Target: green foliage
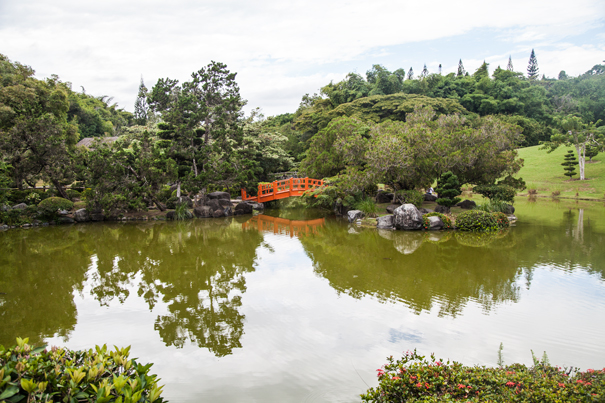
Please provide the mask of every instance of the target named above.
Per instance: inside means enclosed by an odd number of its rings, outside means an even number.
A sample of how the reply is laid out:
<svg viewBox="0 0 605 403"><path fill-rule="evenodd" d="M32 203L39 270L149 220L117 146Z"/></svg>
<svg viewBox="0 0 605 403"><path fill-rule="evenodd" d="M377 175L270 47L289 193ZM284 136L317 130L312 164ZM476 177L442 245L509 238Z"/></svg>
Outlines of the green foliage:
<svg viewBox="0 0 605 403"><path fill-rule="evenodd" d="M378 209L374 200L368 197L366 197L361 200L355 203L354 207L358 210L362 211L366 217L376 217L378 212Z"/></svg>
<svg viewBox="0 0 605 403"><path fill-rule="evenodd" d="M472 210L461 213L456 217L456 228L462 231L470 231L477 232L494 231L498 229L498 224L494 216L490 213L479 210Z"/></svg>
<svg viewBox="0 0 605 403"><path fill-rule="evenodd" d="M187 203L177 203L175 207L175 220L181 221L183 220L187 220L193 218L192 214L189 210Z"/></svg>
<svg viewBox="0 0 605 403"><path fill-rule="evenodd" d="M159 386L157 375L148 374L152 364L144 365L129 357L130 347L109 351L105 345L84 351L75 351L54 347L48 350L46 346L35 348L27 344L29 340L17 338L17 346L10 348L0 347L0 400L8 402L35 402L76 402L81 401L103 403L139 403L165 402L161 395L163 386Z"/></svg>
<svg viewBox="0 0 605 403"><path fill-rule="evenodd" d="M565 171L564 175L569 177L570 179L575 175L577 175L577 172L575 172L575 168L577 165L578 161L575 156L573 150L568 150L566 155L564 157L564 161L561 165L564 167L564 171Z"/></svg>
<svg viewBox="0 0 605 403"><path fill-rule="evenodd" d="M58 197L51 197L41 201L38 205L38 209L41 215L50 218L56 217L59 210L65 210L70 211L73 207L73 202L67 199L62 198Z"/></svg>
<svg viewBox="0 0 605 403"><path fill-rule="evenodd" d="M490 185L481 185L473 187L473 192L478 193L487 198L492 202L505 202L510 204L514 203L514 198L517 192L513 187L505 184L494 184Z"/></svg>
<svg viewBox="0 0 605 403"><path fill-rule="evenodd" d="M174 196L172 196L166 200L166 207L169 209L176 209L178 197L177 199L176 195Z"/></svg>
<svg viewBox="0 0 605 403"><path fill-rule="evenodd" d="M493 212L492 214L495 218L499 228L506 228L510 226L510 223L506 214L502 212Z"/></svg>
<svg viewBox="0 0 605 403"><path fill-rule="evenodd" d="M438 180L435 190L439 196L439 197L436 201L438 205L444 206L449 208L455 205L462 200L456 196L461 195L461 185L459 181L457 176L450 171L449 171L442 174Z"/></svg>
<svg viewBox="0 0 605 403"><path fill-rule="evenodd" d="M537 79L539 75L539 71L538 64L534 49L532 49L528 65L527 71L527 75L530 80L535 80Z"/></svg>
<svg viewBox="0 0 605 403"><path fill-rule="evenodd" d="M365 402L397 403L402 402L513 402L542 402L547 403L570 402L598 402L605 400L605 370L589 370L582 372L550 365L547 360L537 361L529 368L521 364L516 364L494 368L479 366L468 367L456 362L437 360L432 354L429 360L413 351L405 354L401 359L395 360L391 355L383 368L377 370L379 382L379 386L368 390L361 398Z"/></svg>
<svg viewBox="0 0 605 403"><path fill-rule="evenodd" d="M474 209L491 213L500 212L505 213L510 209L509 205L504 201L495 199L484 203L480 203L476 205Z"/></svg>
<svg viewBox="0 0 605 403"><path fill-rule="evenodd" d="M67 189L66 192L70 199L71 200L73 201L73 199L78 198L80 198L81 194L82 193L78 191L70 188L71 189Z"/></svg>
<svg viewBox="0 0 605 403"><path fill-rule="evenodd" d="M441 213L435 212L431 212L433 213L428 213L423 215L423 228L427 231L430 227L428 218L434 216L436 216L440 218L443 223L443 229L452 229L453 225L451 219L447 216Z"/></svg>
<svg viewBox="0 0 605 403"><path fill-rule="evenodd" d="M407 204L406 203L415 205L417 208L421 208L424 201L424 197L423 193L417 190L411 189L413 190L400 190L395 192L394 195L393 203L399 202L403 204Z"/></svg>

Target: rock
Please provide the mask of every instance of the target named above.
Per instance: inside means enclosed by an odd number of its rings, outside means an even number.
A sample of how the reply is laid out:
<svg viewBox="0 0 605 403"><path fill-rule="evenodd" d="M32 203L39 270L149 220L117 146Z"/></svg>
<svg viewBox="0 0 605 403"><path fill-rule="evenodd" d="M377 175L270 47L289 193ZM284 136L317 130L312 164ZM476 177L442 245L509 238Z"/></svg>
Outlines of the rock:
<svg viewBox="0 0 605 403"><path fill-rule="evenodd" d="M444 214L449 214L450 212L450 208L445 206L438 205L437 207L436 205L435 212L436 212Z"/></svg>
<svg viewBox="0 0 605 403"><path fill-rule="evenodd" d="M475 202L471 200L465 200L456 204L456 206L461 208L464 209L472 209L476 207L476 202Z"/></svg>
<svg viewBox="0 0 605 403"><path fill-rule="evenodd" d="M58 223L63 224L71 224L75 223L74 219L73 219L69 217L59 217L57 220Z"/></svg>
<svg viewBox="0 0 605 403"><path fill-rule="evenodd" d="M380 229L392 229L393 227L393 215L388 215L386 216L378 217L377 222L377 228Z"/></svg>
<svg viewBox="0 0 605 403"><path fill-rule="evenodd" d="M425 208L419 208L418 210L421 214L425 215L423 214L427 214L433 211L430 210Z"/></svg>
<svg viewBox="0 0 605 403"><path fill-rule="evenodd" d="M181 197L177 199L177 204L179 204L186 203L189 208L193 207L193 201L187 196L181 196Z"/></svg>
<svg viewBox="0 0 605 403"><path fill-rule="evenodd" d="M235 210L235 214L237 215L248 214L252 214L253 212L253 206L250 204L245 202L241 202L236 205Z"/></svg>
<svg viewBox="0 0 605 403"><path fill-rule="evenodd" d="M212 192L207 195L209 199L223 199L230 200L230 194L226 192Z"/></svg>
<svg viewBox="0 0 605 403"><path fill-rule="evenodd" d="M233 210L231 206L226 206L228 207L224 207L223 212L224 210L224 215L225 217L232 216L233 214Z"/></svg>
<svg viewBox="0 0 605 403"><path fill-rule="evenodd" d="M23 210L27 208L27 204L23 203L21 203L14 205L12 208L12 209Z"/></svg>
<svg viewBox="0 0 605 403"><path fill-rule="evenodd" d="M427 194L424 194L424 201L426 201L433 202L437 200L437 196L429 193L425 193Z"/></svg>
<svg viewBox="0 0 605 403"><path fill-rule="evenodd" d="M364 213L359 210L352 210L347 212L348 220L350 223L362 218L363 218L364 215L362 214Z"/></svg>
<svg viewBox="0 0 605 403"><path fill-rule="evenodd" d="M76 210L74 214L74 217L75 221L80 222L85 222L90 221L90 217L88 213L85 208L81 208L83 209Z"/></svg>
<svg viewBox="0 0 605 403"><path fill-rule="evenodd" d="M48 222L44 222L40 225L44 227L49 226L49 223Z"/></svg>
<svg viewBox="0 0 605 403"><path fill-rule="evenodd" d="M215 211L222 208L221 204L220 204L218 199L210 199L206 201L206 206L208 206L213 210L211 211Z"/></svg>
<svg viewBox="0 0 605 403"><path fill-rule="evenodd" d="M265 207L264 204L265 203L248 203L252 205L253 210L259 211L263 211Z"/></svg>
<svg viewBox="0 0 605 403"><path fill-rule="evenodd" d="M25 224L23 224L22 227L24 228L28 228L32 226L31 224L27 223Z"/></svg>
<svg viewBox="0 0 605 403"><path fill-rule="evenodd" d="M397 203L399 204L390 204L390 205L386 207L386 211L391 214L393 214L394 210L402 204Z"/></svg>
<svg viewBox="0 0 605 403"><path fill-rule="evenodd" d="M515 215L511 214L510 213L507 217L509 221L510 224L511 222L511 224L516 222L517 221L517 217Z"/></svg>
<svg viewBox="0 0 605 403"><path fill-rule="evenodd" d="M416 207L412 204L403 204L403 205L394 210L394 225L396 229L403 230L417 230L422 228L423 223L422 216Z"/></svg>
<svg viewBox="0 0 605 403"><path fill-rule="evenodd" d="M98 209L90 212L90 217L91 221L103 221L105 217L104 216L102 209Z"/></svg>
<svg viewBox="0 0 605 403"><path fill-rule="evenodd" d="M209 218L213 216L213 210L208 206L200 206L202 207L198 207L194 208L193 212L196 218Z"/></svg>
<svg viewBox="0 0 605 403"><path fill-rule="evenodd" d="M428 230L439 230L443 228L444 224L440 217L436 216L430 216L429 218L428 216L429 226Z"/></svg>
<svg viewBox="0 0 605 403"><path fill-rule="evenodd" d="M392 201L393 199L394 194L392 193L388 193L384 191L378 191L377 195L376 196L376 203L388 203Z"/></svg>
<svg viewBox="0 0 605 403"><path fill-rule="evenodd" d="M514 206L507 204L505 204L505 208L503 212L508 215L510 215L514 214L515 210Z"/></svg>
<svg viewBox="0 0 605 403"><path fill-rule="evenodd" d="M176 214L174 210L173 210L166 212L166 219L169 220L174 220L176 216Z"/></svg>
<svg viewBox="0 0 605 403"><path fill-rule="evenodd" d="M333 210L336 215L339 216L344 216L348 214L349 208L345 206L340 203L335 203L334 206Z"/></svg>
<svg viewBox="0 0 605 403"><path fill-rule="evenodd" d="M224 208L225 207L227 207L232 208L233 206L230 200L220 199L218 199L219 205Z"/></svg>
<svg viewBox="0 0 605 403"><path fill-rule="evenodd" d="M66 216L70 213L66 210L60 210L59 209L58 214L62 216Z"/></svg>
<svg viewBox="0 0 605 403"><path fill-rule="evenodd" d="M0 207L0 211L5 212L9 211L13 208L7 205L1 205Z"/></svg>
<svg viewBox="0 0 605 403"><path fill-rule="evenodd" d="M211 215L215 218L217 218L225 216L225 213L223 209L213 210L213 215Z"/></svg>

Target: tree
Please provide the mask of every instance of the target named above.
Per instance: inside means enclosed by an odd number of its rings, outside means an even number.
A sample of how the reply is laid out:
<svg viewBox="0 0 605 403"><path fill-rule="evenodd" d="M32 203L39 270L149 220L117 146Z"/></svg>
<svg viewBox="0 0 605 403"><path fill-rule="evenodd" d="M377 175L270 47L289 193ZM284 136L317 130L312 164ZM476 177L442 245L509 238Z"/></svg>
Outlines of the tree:
<svg viewBox="0 0 605 403"><path fill-rule="evenodd" d="M135 102L134 111L134 120L136 124L141 125L146 125L148 117L148 113L147 94L148 91L145 85L142 76L141 78L137 98Z"/></svg>
<svg viewBox="0 0 605 403"><path fill-rule="evenodd" d="M578 162L578 161L575 157L573 150L568 150L566 155L564 157L564 162L560 165L564 166L565 176L569 176L570 180L572 179L572 176L577 175L577 172L575 172L575 168Z"/></svg>
<svg viewBox="0 0 605 403"><path fill-rule="evenodd" d="M466 72L463 65L462 61L460 58L457 72L456 77L461 77L465 76Z"/></svg>
<svg viewBox="0 0 605 403"><path fill-rule="evenodd" d="M409 80L413 80L414 78L414 74L413 69L411 66L407 74L407 79Z"/></svg>
<svg viewBox="0 0 605 403"><path fill-rule="evenodd" d="M159 112L166 125L163 134L172 155L181 159L185 164L179 164L179 176L177 193L180 197L180 186L183 181L188 181L193 186L206 186L209 173L220 176L221 171L230 167L230 160L233 156L233 146L242 142L242 128L240 123L241 109L245 103L239 93L239 88L235 80L236 73L230 73L225 64L212 61L209 65L192 74L192 80L179 85L178 80L160 79L153 88L149 100L152 109ZM188 164L189 169L182 169Z"/></svg>
<svg viewBox="0 0 605 403"><path fill-rule="evenodd" d="M535 80L537 79L539 75L539 71L538 64L534 49L533 48L530 56L527 71L529 80Z"/></svg>
<svg viewBox="0 0 605 403"><path fill-rule="evenodd" d="M479 80L483 78L489 78L489 72L488 68L489 64L484 61L480 67L473 73L473 77L477 80Z"/></svg>
<svg viewBox="0 0 605 403"><path fill-rule="evenodd" d="M24 181L34 188L36 180L42 178L51 182L62 197L67 198L67 194L63 188L63 181L68 179L71 174L69 168L71 164L70 150L72 151L77 140L77 127L66 119L69 106L68 96L69 88L55 76L44 81L33 78L33 70L17 63L13 65L5 56L0 56L0 71L4 71L0 91L0 150L3 154L4 161L12 166L12 176L17 187L21 189Z"/></svg>
<svg viewBox="0 0 605 403"><path fill-rule="evenodd" d="M513 71L514 71L512 60L512 56L509 55L509 58L507 66L507 70L512 72Z"/></svg>
<svg viewBox="0 0 605 403"><path fill-rule="evenodd" d="M446 207L449 211L449 208L457 204L461 199L455 196L461 195L461 185L459 181L457 176L450 171L449 171L442 174L438 180L435 190L439 196L439 197L436 201L438 205Z"/></svg>
<svg viewBox="0 0 605 403"><path fill-rule="evenodd" d="M543 143L542 149L547 149L548 154L562 145L575 147L579 159L578 163L580 171L580 180L585 180L585 160L587 147L592 145L602 147L605 142L605 136L602 129L597 127L600 122L584 124L580 117L569 115L561 121L560 126L563 132L552 135L549 142Z"/></svg>
<svg viewBox="0 0 605 403"><path fill-rule="evenodd" d="M589 163L592 163L592 158L599 154L599 149L597 146L593 145L587 145L585 153L585 156L589 158Z"/></svg>
<svg viewBox="0 0 605 403"><path fill-rule="evenodd" d="M426 65L425 63L422 71L420 75L420 78L426 78L428 75L429 73Z"/></svg>

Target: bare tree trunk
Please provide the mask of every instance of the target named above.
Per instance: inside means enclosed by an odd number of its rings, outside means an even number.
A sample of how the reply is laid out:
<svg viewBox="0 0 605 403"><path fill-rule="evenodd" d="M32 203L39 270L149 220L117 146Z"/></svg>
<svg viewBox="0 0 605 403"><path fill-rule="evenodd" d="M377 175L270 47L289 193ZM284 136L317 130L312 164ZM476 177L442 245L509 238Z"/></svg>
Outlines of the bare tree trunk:
<svg viewBox="0 0 605 403"><path fill-rule="evenodd" d="M62 198L69 199L69 197L64 189L55 179L51 179L51 181L55 187Z"/></svg>
<svg viewBox="0 0 605 403"><path fill-rule="evenodd" d="M180 198L181 196L181 183L179 180L177 183L177 198Z"/></svg>
<svg viewBox="0 0 605 403"><path fill-rule="evenodd" d="M167 209L158 201L156 197L152 197L152 200L158 209L163 212L164 211Z"/></svg>

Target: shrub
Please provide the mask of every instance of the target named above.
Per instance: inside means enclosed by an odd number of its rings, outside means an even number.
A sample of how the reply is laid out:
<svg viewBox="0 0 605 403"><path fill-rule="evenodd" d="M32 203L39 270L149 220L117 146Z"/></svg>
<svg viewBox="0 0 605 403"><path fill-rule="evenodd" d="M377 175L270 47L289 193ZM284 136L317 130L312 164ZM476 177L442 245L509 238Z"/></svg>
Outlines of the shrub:
<svg viewBox="0 0 605 403"><path fill-rule="evenodd" d="M175 220L185 220L193 218L192 214L189 210L187 203L180 203L175 205Z"/></svg>
<svg viewBox="0 0 605 403"><path fill-rule="evenodd" d="M176 208L176 204L177 200L176 196L171 196L166 202L166 207L169 209L174 209Z"/></svg>
<svg viewBox="0 0 605 403"><path fill-rule="evenodd" d="M437 186L435 190L439 196L439 197L436 201L438 205L443 206L449 208L457 204L462 199L455 197L461 194L461 186L457 176L450 171L449 171L442 174L438 181Z"/></svg>
<svg viewBox="0 0 605 403"><path fill-rule="evenodd" d="M494 216L490 213L479 210L471 210L459 214L456 218L456 226L459 230L466 231L493 231L498 229L498 225Z"/></svg>
<svg viewBox="0 0 605 403"><path fill-rule="evenodd" d="M83 191L82 191L80 195L81 199L85 201L92 200L94 195L91 188L87 188Z"/></svg>
<svg viewBox="0 0 605 403"><path fill-rule="evenodd" d="M497 201L495 200L506 202L512 204L514 203L514 198L516 195L516 190L511 186L503 184L496 184L492 185L483 185L475 186L473 190L476 193L478 193L487 198L491 201Z"/></svg>
<svg viewBox="0 0 605 403"><path fill-rule="evenodd" d="M535 184L528 184L527 187L528 195L535 195L539 192L537 192L537 188Z"/></svg>
<svg viewBox="0 0 605 403"><path fill-rule="evenodd" d="M481 203L475 206L474 210L479 210L492 213L496 212L500 212L505 213L509 210L509 206L506 202L498 200L492 200L485 203Z"/></svg>
<svg viewBox="0 0 605 403"><path fill-rule="evenodd" d="M36 205L41 201L41 197L39 193L35 192L30 192L25 198L25 202L29 205L33 204Z"/></svg>
<svg viewBox="0 0 605 403"><path fill-rule="evenodd" d="M433 213L428 213L423 215L423 228L426 230L430 229L429 228L429 224L428 217L435 216L439 217L442 221L444 225L442 229L452 229L453 227L451 219L447 216L441 213L435 212L431 212Z"/></svg>
<svg viewBox="0 0 605 403"><path fill-rule="evenodd" d="M44 347L33 348L27 344L28 340L17 338L18 346L7 349L0 345L0 400L10 402L28 402L32 401L48 402L95 402L99 403L118 402L165 402L160 396L163 387L158 386L157 375L150 375L149 371L152 364L142 365L128 358L130 347L108 351L106 345L85 351L75 351L54 347L48 350Z"/></svg>
<svg viewBox="0 0 605 403"><path fill-rule="evenodd" d="M81 192L78 191L74 189L67 189L66 192L69 198L73 201L73 199L82 197L81 196Z"/></svg>
<svg viewBox="0 0 605 403"><path fill-rule="evenodd" d="M502 212L493 212L492 214L496 220L497 224L499 228L506 228L510 226L510 223L508 219L508 216Z"/></svg>
<svg viewBox="0 0 605 403"><path fill-rule="evenodd" d="M366 402L398 403L403 402L453 402L457 401L490 402L542 402L546 403L565 402L602 402L605 397L605 370L590 370L583 372L552 366L545 360L541 362L536 360L531 368L521 364L515 364L493 368L481 366L465 367L462 363L437 360L432 354L429 361L415 352L406 352L404 357L396 361L390 356L385 367L377 370L379 386L368 390L361 398Z"/></svg>
<svg viewBox="0 0 605 403"><path fill-rule="evenodd" d="M51 218L56 216L58 210L71 210L73 207L73 203L69 200L63 198L57 197L51 197L41 201L38 205L38 209L42 215Z"/></svg>
<svg viewBox="0 0 605 403"><path fill-rule="evenodd" d="M414 204L417 208L421 207L424 200L424 196L422 192L415 190L401 190L396 192L393 201L394 204L397 200L403 204L409 203L410 204Z"/></svg>
<svg viewBox="0 0 605 403"><path fill-rule="evenodd" d="M355 203L355 208L363 212L366 217L376 217L377 213L378 213L378 209L375 202L371 198L367 197L363 199L362 200Z"/></svg>

